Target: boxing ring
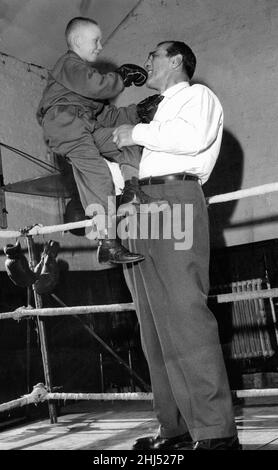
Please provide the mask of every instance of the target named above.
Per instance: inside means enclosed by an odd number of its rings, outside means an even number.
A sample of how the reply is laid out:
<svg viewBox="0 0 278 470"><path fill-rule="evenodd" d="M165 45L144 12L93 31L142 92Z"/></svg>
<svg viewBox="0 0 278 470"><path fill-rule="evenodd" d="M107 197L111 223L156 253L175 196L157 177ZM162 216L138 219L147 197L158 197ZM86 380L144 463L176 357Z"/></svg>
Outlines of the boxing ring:
<svg viewBox="0 0 278 470"><path fill-rule="evenodd" d="M134 303L67 307L56 295L51 295L60 303L61 307L53 308L43 308L41 296L37 293L33 283L32 289L34 294L35 308L19 308L14 311L0 313L0 320L11 319L18 321L24 318L37 317L45 384L41 383L34 386L32 392L19 398L0 405L0 412L6 411L31 404L37 404L43 402L48 402L50 422L55 424L57 420L56 410L53 401L58 400L143 400L152 400L152 393L139 392L135 393L58 393L52 391L50 367L44 321L45 317L99 313L105 314L115 312L135 311ZM93 219L53 226L34 226L15 231L0 231L0 238L16 238L25 237L28 249L30 267L33 268L35 264L34 253L34 236L61 232L78 228L90 227L94 225ZM257 300L278 298L278 288L271 288L259 289L248 292L232 292L208 296L218 303L235 303L246 300ZM278 182L263 185L214 196L207 198L208 205L241 199L247 197L257 196L278 191ZM278 388L266 388L264 389L255 389L233 390L232 393L238 398L263 397L278 397ZM110 349L110 353L138 379L144 388L149 388L137 374L133 371ZM278 343L278 327L274 309L272 313L276 338ZM101 340L94 332L95 339Z"/></svg>

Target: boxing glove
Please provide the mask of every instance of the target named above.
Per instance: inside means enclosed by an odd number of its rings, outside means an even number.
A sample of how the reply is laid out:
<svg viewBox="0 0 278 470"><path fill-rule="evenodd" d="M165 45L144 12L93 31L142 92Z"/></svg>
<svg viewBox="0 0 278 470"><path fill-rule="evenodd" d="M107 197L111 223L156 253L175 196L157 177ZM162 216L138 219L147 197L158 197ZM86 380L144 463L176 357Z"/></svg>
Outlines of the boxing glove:
<svg viewBox="0 0 278 470"><path fill-rule="evenodd" d="M158 104L163 100L164 96L157 94L148 97L143 100L137 104L137 113L142 123L148 123L152 121L155 114L157 110Z"/></svg>
<svg viewBox="0 0 278 470"><path fill-rule="evenodd" d="M35 289L38 294L42 294L52 292L59 280L59 270L56 258L60 247L59 243L52 240L50 240L45 246L41 256L41 260L36 266L34 270L35 274L37 275L37 279L35 283Z"/></svg>
<svg viewBox="0 0 278 470"><path fill-rule="evenodd" d="M9 277L14 284L20 287L28 287L32 285L36 281L37 277L35 273L31 270L28 262L21 250L21 246L18 241L15 245L9 244L4 247L3 250L7 258L5 261L5 265L6 271Z"/></svg>
<svg viewBox="0 0 278 470"><path fill-rule="evenodd" d="M121 77L123 79L124 85L125 87L129 87L133 84L138 87L143 86L146 81L148 77L148 72L147 74L146 70L139 66L134 64L123 64L123 65L119 67L116 71Z"/></svg>

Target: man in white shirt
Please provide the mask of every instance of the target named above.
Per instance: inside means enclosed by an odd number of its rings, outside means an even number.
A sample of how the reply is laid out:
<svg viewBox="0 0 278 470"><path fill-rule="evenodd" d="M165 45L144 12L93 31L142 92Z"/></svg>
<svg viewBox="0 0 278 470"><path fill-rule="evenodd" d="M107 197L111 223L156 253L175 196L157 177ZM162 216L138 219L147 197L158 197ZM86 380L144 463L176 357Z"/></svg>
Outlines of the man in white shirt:
<svg viewBox="0 0 278 470"><path fill-rule="evenodd" d="M201 84L189 85L195 70L196 58L191 49L183 42L169 41L159 44L149 55L145 67L148 72L147 86L158 91L164 96L151 123L119 126L114 132L114 142L120 147L137 144L144 147L139 173L140 183L147 194L167 200L173 213L173 233L167 237L160 230L159 237L138 237L130 240L128 245L145 256L145 262L124 268L127 283L131 291L140 323L142 344L148 362L154 399L154 407L160 426L158 435L139 438L132 448L138 450L149 449L240 450L234 418L231 396L221 348L216 320L207 306L207 298L209 287L209 234L207 209L201 185L207 181L218 157L223 129L223 111L219 100L211 90ZM179 244L175 235L174 226L179 221L192 235L191 243Z"/></svg>

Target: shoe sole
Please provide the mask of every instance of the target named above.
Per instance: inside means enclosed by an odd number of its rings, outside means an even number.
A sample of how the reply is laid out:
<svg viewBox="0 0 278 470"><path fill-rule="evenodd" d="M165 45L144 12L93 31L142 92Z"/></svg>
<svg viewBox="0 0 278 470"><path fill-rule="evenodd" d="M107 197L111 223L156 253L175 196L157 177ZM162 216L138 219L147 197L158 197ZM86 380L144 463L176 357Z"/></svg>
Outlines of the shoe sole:
<svg viewBox="0 0 278 470"><path fill-rule="evenodd" d="M145 257L141 257L136 259L125 261L115 261L117 260L113 261L109 260L110 263L119 264L124 264L137 263L137 262L145 260Z"/></svg>

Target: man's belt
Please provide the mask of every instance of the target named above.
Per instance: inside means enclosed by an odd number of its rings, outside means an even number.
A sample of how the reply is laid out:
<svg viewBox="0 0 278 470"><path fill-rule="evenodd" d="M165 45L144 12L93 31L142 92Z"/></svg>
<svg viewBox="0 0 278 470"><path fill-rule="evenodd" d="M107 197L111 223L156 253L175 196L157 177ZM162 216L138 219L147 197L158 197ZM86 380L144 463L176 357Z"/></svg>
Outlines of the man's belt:
<svg viewBox="0 0 278 470"><path fill-rule="evenodd" d="M197 181L200 179L195 175L194 175L186 173L175 173L177 174L173 174L158 176L156 177L152 176L145 178L139 180L139 185L143 185L164 184L168 182L177 180L188 181L188 180L193 181Z"/></svg>

